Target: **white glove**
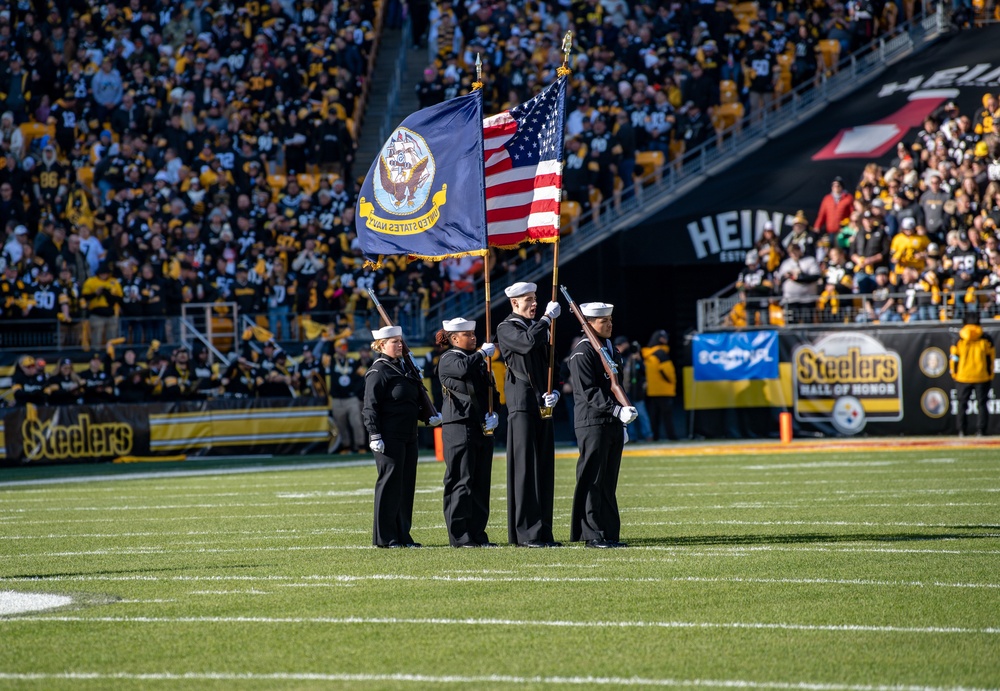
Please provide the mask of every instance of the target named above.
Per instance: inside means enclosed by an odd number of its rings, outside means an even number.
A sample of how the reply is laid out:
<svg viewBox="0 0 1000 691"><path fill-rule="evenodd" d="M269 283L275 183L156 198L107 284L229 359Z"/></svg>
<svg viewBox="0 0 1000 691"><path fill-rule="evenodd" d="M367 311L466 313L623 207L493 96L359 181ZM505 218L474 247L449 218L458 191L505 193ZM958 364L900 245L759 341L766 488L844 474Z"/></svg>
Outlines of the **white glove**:
<svg viewBox="0 0 1000 691"><path fill-rule="evenodd" d="M554 301L550 301L546 306L544 313L544 316L554 319L558 317L561 313L561 308L558 302Z"/></svg>
<svg viewBox="0 0 1000 691"><path fill-rule="evenodd" d="M555 391L552 391L543 395L543 402L544 406L549 408L554 407L557 403L560 397L559 393Z"/></svg>
<svg viewBox="0 0 1000 691"><path fill-rule="evenodd" d="M485 415L485 419L484 426L486 431L493 431L498 427L499 421L498 415L495 413L489 413Z"/></svg>
<svg viewBox="0 0 1000 691"><path fill-rule="evenodd" d="M617 416L623 424L630 424L636 419L638 414L636 408L631 406L625 406L620 409Z"/></svg>
<svg viewBox="0 0 1000 691"><path fill-rule="evenodd" d="M372 439L369 444L370 449L374 452L379 454L384 453L385 447L384 442L380 439Z"/></svg>
<svg viewBox="0 0 1000 691"><path fill-rule="evenodd" d="M628 433L627 428L623 428L624 437L623 442L623 444L627 444L630 440Z"/></svg>
<svg viewBox="0 0 1000 691"><path fill-rule="evenodd" d="M482 345L480 349L484 356L484 359L487 359L493 356L496 350L495 344L487 342Z"/></svg>
<svg viewBox="0 0 1000 691"><path fill-rule="evenodd" d="M428 424L432 427L436 427L442 424L442 418L441 414L436 414L429 417Z"/></svg>

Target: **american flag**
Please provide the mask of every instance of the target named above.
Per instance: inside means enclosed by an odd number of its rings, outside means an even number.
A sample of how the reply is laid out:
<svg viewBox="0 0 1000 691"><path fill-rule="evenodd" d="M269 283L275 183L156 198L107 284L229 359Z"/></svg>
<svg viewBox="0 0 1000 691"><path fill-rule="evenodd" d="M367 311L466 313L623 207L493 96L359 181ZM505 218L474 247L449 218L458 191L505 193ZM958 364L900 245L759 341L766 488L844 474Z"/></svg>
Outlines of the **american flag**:
<svg viewBox="0 0 1000 691"><path fill-rule="evenodd" d="M559 238L564 136L564 106L567 77L562 77L527 102L484 120L484 149L488 244L497 247L513 247L526 242L552 242Z"/></svg>

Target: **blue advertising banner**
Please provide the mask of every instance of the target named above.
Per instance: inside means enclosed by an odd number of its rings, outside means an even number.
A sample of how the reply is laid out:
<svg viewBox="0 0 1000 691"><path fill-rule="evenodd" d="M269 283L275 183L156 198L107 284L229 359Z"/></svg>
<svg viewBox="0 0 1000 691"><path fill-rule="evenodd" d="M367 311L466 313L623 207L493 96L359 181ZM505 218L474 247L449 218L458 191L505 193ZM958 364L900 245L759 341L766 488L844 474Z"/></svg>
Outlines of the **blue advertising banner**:
<svg viewBox="0 0 1000 691"><path fill-rule="evenodd" d="M693 342L694 380L699 381L758 380L778 379L779 374L778 335L776 331L757 331L744 333L714 333L697 335Z"/></svg>

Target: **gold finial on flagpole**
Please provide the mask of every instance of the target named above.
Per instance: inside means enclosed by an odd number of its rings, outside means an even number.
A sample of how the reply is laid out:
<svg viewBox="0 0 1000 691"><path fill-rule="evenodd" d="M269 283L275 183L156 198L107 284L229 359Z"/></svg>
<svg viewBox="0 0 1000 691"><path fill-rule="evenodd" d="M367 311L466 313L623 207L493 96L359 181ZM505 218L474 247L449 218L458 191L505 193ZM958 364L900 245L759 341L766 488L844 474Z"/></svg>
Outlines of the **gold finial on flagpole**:
<svg viewBox="0 0 1000 691"><path fill-rule="evenodd" d="M472 86L474 91L482 89L484 85L482 79L482 67L481 54L477 52L476 57L476 62L475 62L477 78L476 79Z"/></svg>
<svg viewBox="0 0 1000 691"><path fill-rule="evenodd" d="M568 67L569 56L573 45L573 38L572 31L567 31L563 39L561 48L564 55L564 60L562 66L557 69L557 74L559 77L571 75L571 71Z"/></svg>

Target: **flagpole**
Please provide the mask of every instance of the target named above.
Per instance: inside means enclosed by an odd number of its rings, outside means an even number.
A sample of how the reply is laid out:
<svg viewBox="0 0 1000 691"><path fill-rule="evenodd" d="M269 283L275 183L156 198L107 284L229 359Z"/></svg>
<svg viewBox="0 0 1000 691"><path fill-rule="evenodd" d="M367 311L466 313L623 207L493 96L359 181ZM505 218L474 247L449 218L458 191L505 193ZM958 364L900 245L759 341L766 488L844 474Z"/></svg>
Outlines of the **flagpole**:
<svg viewBox="0 0 1000 691"><path fill-rule="evenodd" d="M492 334L491 319L491 305L490 256L487 236L484 248L486 252L483 258L484 272L485 307L485 332L484 343L491 341ZM486 363L489 374L488 397L488 413L492 415L494 411L494 380L492 372L492 358L487 358ZM473 91L483 90L481 53L476 53L476 80L473 84ZM484 206L485 209L485 186L483 190ZM492 429L488 432L483 432L492 437ZM485 171L485 161L483 163Z"/></svg>
<svg viewBox="0 0 1000 691"><path fill-rule="evenodd" d="M556 321L552 320L550 326L550 336L549 340L550 352L547 388L546 393L551 392L553 388L555 361L555 331ZM569 55L572 49L572 32L567 30L562 42L562 51L564 55L563 65L557 69L557 78L568 77L571 73L568 64ZM553 262L551 302L558 302L558 267L559 247L561 232L557 232L556 238L553 249ZM560 160L560 174L564 162ZM561 193L560 196L560 215L561 219Z"/></svg>

